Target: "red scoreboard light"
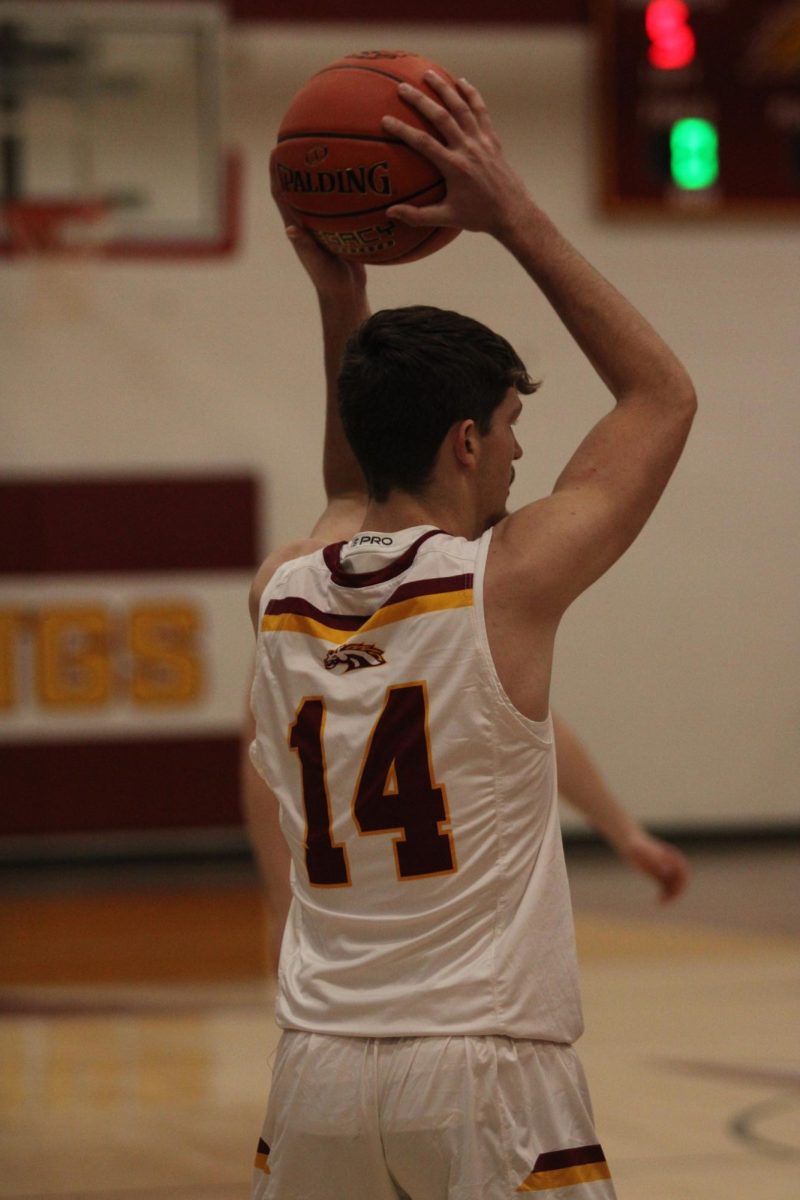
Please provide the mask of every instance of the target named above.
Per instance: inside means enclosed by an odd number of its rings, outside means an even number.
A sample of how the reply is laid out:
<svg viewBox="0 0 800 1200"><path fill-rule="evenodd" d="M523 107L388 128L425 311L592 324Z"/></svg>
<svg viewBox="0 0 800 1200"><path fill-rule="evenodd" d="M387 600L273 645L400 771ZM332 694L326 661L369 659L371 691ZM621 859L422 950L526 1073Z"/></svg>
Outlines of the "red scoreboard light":
<svg viewBox="0 0 800 1200"><path fill-rule="evenodd" d="M603 208L612 213L688 216L735 214L800 216L800 0L596 0L596 30L600 46L602 189Z"/></svg>
<svg viewBox="0 0 800 1200"><path fill-rule="evenodd" d="M684 0L650 0L645 9L645 27L650 43L647 58L654 68L662 70L676 70L686 67L694 60L696 52L696 39L690 23L690 11Z"/></svg>

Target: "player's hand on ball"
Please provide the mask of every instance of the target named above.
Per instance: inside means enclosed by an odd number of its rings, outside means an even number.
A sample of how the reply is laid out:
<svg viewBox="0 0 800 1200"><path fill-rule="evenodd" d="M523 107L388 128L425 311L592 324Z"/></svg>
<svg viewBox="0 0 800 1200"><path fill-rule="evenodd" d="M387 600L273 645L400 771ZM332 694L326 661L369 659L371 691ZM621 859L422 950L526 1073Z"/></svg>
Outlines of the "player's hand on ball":
<svg viewBox="0 0 800 1200"><path fill-rule="evenodd" d="M357 304L361 303L366 287L366 271L364 265L360 262L331 254L320 245L311 232L297 222L281 191L273 168L271 172L271 189L273 198L282 218L287 237L320 296L334 298L344 302L351 300Z"/></svg>
<svg viewBox="0 0 800 1200"><path fill-rule="evenodd" d="M413 226L447 226L488 233L501 237L514 228L532 202L521 179L506 160L483 99L477 89L462 79L455 89L434 72L426 72L425 79L440 97L440 104L409 84L399 85L399 94L435 127L443 141L390 116L382 118L385 129L431 160L447 182L447 194L440 203L423 207L396 205L387 210L387 215Z"/></svg>
<svg viewBox="0 0 800 1200"><path fill-rule="evenodd" d="M297 224L290 224L285 227L285 232L297 255L320 295L344 300L361 296L366 291L366 270L361 262L335 255L324 249L307 229Z"/></svg>

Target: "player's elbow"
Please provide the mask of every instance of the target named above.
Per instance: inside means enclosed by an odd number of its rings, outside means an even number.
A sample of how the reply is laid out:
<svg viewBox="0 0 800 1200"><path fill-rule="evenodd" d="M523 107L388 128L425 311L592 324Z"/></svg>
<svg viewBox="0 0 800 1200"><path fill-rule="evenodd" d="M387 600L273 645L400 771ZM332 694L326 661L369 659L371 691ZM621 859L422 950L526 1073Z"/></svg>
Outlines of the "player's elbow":
<svg viewBox="0 0 800 1200"><path fill-rule="evenodd" d="M659 423L666 453L672 468L684 450L697 410L697 396L688 376L685 385L673 391L667 403L661 405Z"/></svg>
<svg viewBox="0 0 800 1200"><path fill-rule="evenodd" d="M696 392L691 380L687 375L683 387L676 395L674 403L674 413L681 445L682 447L687 439L696 415L698 407L698 401Z"/></svg>
<svg viewBox="0 0 800 1200"><path fill-rule="evenodd" d="M637 399L644 404L649 415L652 430L661 430L661 438L666 440L669 444L676 444L682 447L687 438L696 414L698 405L696 392L690 377L678 364L677 368L646 393Z"/></svg>
<svg viewBox="0 0 800 1200"><path fill-rule="evenodd" d="M696 413L698 404L696 391L692 379L684 367L678 360L674 359L670 365L670 369L663 380L661 388L662 402L678 422L691 424Z"/></svg>
<svg viewBox="0 0 800 1200"><path fill-rule="evenodd" d="M685 420L690 428L698 408L698 397L693 383L688 373L684 372L676 387L674 403L677 411L683 420Z"/></svg>
<svg viewBox="0 0 800 1200"><path fill-rule="evenodd" d="M691 376L678 358L669 351L656 363L652 363L650 371L634 390L637 400L660 412L671 420L681 423L687 422L691 424L697 409L697 395Z"/></svg>

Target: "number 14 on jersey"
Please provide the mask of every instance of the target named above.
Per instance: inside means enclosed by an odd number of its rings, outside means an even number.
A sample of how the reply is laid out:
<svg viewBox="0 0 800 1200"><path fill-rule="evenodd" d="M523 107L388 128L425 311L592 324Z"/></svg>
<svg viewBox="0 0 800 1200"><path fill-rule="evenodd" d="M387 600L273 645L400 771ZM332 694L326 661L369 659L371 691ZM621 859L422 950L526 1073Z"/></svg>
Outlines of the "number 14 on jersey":
<svg viewBox="0 0 800 1200"><path fill-rule="evenodd" d="M453 836L439 827L449 819L445 787L434 783L428 721L428 698L425 684L417 682L388 687L383 706L365 746L352 802L352 818L360 836L394 834L393 843L397 879L408 880L453 873L457 868ZM347 847L332 840L333 815L328 787L325 743L326 703L323 697L305 697L289 730L289 745L299 756L307 829L305 842L307 871L312 886L339 887L352 885Z"/></svg>

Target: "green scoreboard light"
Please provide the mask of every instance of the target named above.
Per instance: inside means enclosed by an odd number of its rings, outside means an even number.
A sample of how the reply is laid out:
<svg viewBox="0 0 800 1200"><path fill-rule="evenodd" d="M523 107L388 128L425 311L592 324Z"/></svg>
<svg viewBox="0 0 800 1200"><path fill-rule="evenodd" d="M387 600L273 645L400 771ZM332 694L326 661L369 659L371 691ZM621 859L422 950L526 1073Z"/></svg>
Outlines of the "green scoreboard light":
<svg viewBox="0 0 800 1200"><path fill-rule="evenodd" d="M602 188L603 207L609 212L647 215L704 216L720 214L800 216L800 0L596 0L595 13L600 48Z"/></svg>

